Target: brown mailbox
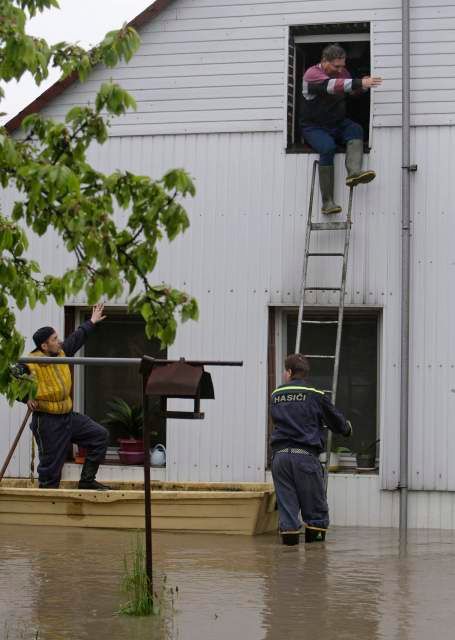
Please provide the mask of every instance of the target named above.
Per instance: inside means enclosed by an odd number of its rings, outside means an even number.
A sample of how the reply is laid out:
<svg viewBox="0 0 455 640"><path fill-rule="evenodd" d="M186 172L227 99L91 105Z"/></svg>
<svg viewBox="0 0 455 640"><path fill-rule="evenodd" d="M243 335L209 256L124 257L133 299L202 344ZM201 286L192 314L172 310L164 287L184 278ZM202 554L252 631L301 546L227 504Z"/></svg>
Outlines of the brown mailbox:
<svg viewBox="0 0 455 640"><path fill-rule="evenodd" d="M206 372L201 364L188 362L183 359L177 362L169 363L162 363L144 355L142 362L141 371L144 377L144 391L146 396L160 396L160 415L167 418L188 419L204 419L204 413L200 411L200 399L214 399L214 389L210 373ZM194 412L182 411L167 411L167 398L194 399Z"/></svg>

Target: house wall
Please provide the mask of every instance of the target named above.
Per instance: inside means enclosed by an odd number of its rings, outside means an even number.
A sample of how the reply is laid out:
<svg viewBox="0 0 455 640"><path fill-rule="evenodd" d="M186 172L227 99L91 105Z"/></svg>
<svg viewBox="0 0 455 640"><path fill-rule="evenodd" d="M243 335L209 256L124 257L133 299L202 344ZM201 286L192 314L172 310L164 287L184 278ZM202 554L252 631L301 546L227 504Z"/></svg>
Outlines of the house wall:
<svg viewBox="0 0 455 640"><path fill-rule="evenodd" d="M141 29L142 46L131 62L112 69L97 69L84 85L74 85L46 110L49 115L59 116L65 113L68 107L91 99L101 81L113 78L134 94L138 103L137 111L121 117L112 125L112 136L173 133L282 131L286 106L287 58L287 41L289 25L370 21L372 33L372 66L374 73L384 76L386 82L374 93L373 126L400 126L401 106L401 0L283 0L271 1L224 0L221 4L215 0L177 0L156 19ZM411 0L411 124L424 125L455 123L455 42L455 5L437 0Z"/></svg>
<svg viewBox="0 0 455 640"><path fill-rule="evenodd" d="M100 78L112 76L134 92L140 103L137 114L118 120L107 144L90 152L95 165L106 171L125 168L158 178L168 167L183 166L194 176L198 192L195 200L187 202L192 228L169 247L164 244L155 276L190 291L201 303L201 320L182 326L170 356L244 359L243 369L213 370L217 401L207 402L205 422L169 421L167 477L176 480L262 480L264 476L267 401L266 376L268 305L297 305L311 169L315 156L284 154L286 75L285 42L288 25L306 22L372 20L375 69L386 77L383 90L376 93L373 147L366 162L378 172L377 181L356 190L346 304L381 306L379 417L381 441L381 487L394 490L398 481L400 374L400 187L401 173L399 113L399 2L353 3L324 1L325 14L319 12L322 2L260 2L253 4L224 0L222 8L212 0L180 0L142 31L143 46L129 66L107 71L97 69L89 82L70 88L47 108L46 115L58 115L76 101L88 100ZM454 265L452 204L454 199L452 150L455 130L450 124L455 66L445 65L450 48L455 26L450 7L439 7L437 2L412 0L413 78L413 106L412 159L419 167L412 177L413 211L410 447L411 489L455 490L455 472L450 462L455 443L451 422L454 393L455 346L452 331L451 269ZM61 271L66 259L56 239L33 243L32 252L44 261L44 270ZM29 337L38 324L63 325L62 312L51 306L21 316L20 327ZM4 429L0 431L0 451L5 451L19 421L20 410L2 406ZM24 439L10 471L22 475L28 474L28 444ZM341 155L336 158L337 199L346 206ZM336 304L336 296L327 292L308 295L308 304ZM331 282L327 267L320 264L308 276L320 285ZM319 240L319 249L335 249L339 238L334 232ZM433 104L422 99L435 90ZM254 107L240 101L253 98Z"/></svg>

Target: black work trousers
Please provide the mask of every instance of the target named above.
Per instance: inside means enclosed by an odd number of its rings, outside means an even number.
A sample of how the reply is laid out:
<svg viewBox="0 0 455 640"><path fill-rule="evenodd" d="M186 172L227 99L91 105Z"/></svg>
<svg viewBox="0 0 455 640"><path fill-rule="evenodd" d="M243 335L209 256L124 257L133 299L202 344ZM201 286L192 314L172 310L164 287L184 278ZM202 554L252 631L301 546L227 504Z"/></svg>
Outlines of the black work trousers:
<svg viewBox="0 0 455 640"><path fill-rule="evenodd" d="M58 488L64 463L67 455L70 443L75 443L87 449L86 460L99 463L104 459L108 442L108 430L87 416L74 412L59 415L40 412L35 412L32 417L31 428L38 446L39 460L38 468L39 486L43 488Z"/></svg>
<svg viewBox="0 0 455 640"><path fill-rule="evenodd" d="M272 467L272 474L276 493L281 531L293 531L299 529L303 523L308 526L325 529L329 526L328 506L324 488L322 466L317 456L299 453L282 452L273 454Z"/></svg>

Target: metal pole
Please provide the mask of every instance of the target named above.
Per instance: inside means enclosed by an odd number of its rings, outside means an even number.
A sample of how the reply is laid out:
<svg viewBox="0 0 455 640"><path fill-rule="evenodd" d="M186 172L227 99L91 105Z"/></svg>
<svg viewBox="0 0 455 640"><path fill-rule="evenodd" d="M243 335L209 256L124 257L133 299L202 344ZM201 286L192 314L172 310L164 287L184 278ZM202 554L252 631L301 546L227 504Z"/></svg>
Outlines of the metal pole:
<svg viewBox="0 0 455 640"><path fill-rule="evenodd" d="M145 521L145 537L146 559L146 571L148 582L149 596L153 600L153 580L152 557L152 532L151 493L150 470L150 427L148 411L148 398L145 392L147 377L145 373L143 379L143 438L144 460L143 469L144 467L144 489Z"/></svg>
<svg viewBox="0 0 455 640"><path fill-rule="evenodd" d="M401 390L400 425L400 477L399 481L400 499L399 531L400 543L405 545L407 538L408 514L408 452L409 430L409 353L410 311L410 172L411 168L410 163L410 37L409 0L402 0L402 184L401 193L402 215L402 289L401 320Z"/></svg>
<svg viewBox="0 0 455 640"><path fill-rule="evenodd" d="M31 414L32 413L30 409L27 409L26 415L21 425L12 445L3 465L0 471L0 481L2 480L7 468L16 448L22 434L26 425Z"/></svg>
<svg viewBox="0 0 455 640"><path fill-rule="evenodd" d="M68 357L64 356L48 357L35 357L29 356L18 359L18 363L54 364L58 365L63 364L79 365L102 366L113 366L140 365L142 362L142 358L115 358L93 357ZM180 359L181 360L165 360L157 359L144 355L144 359L152 363L163 364L173 364L183 362L191 365L204 366L243 366L243 361L200 361Z"/></svg>

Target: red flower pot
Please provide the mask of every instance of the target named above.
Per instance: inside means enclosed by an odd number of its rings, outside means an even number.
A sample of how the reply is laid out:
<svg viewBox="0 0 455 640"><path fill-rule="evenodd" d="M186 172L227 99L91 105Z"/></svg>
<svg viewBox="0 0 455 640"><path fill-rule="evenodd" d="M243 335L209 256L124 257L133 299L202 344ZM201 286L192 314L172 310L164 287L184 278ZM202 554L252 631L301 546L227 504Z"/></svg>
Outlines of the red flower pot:
<svg viewBox="0 0 455 640"><path fill-rule="evenodd" d="M119 450L118 452L121 463L127 465L142 465L144 462L144 451L129 451Z"/></svg>
<svg viewBox="0 0 455 640"><path fill-rule="evenodd" d="M119 439L118 441L120 445L120 450L126 452L143 452L143 440L138 440L131 438L127 439Z"/></svg>

